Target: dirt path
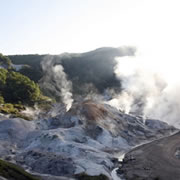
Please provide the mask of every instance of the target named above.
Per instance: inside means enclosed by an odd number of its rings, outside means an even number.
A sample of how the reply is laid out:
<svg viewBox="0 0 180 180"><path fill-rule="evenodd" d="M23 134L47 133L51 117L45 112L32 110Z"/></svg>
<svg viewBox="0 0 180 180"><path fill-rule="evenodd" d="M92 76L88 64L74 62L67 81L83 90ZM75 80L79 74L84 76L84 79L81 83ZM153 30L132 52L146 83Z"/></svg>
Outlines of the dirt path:
<svg viewBox="0 0 180 180"><path fill-rule="evenodd" d="M174 135L158 140L152 142L138 147L126 154L121 171L123 171L126 180L180 180L180 132L179 132Z"/></svg>

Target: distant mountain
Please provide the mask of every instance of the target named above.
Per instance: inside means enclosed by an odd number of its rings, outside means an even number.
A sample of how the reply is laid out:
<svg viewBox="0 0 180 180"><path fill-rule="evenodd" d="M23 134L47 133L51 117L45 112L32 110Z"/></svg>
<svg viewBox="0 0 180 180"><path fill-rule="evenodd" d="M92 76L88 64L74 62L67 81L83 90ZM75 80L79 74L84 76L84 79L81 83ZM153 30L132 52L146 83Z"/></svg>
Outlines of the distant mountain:
<svg viewBox="0 0 180 180"><path fill-rule="evenodd" d="M36 82L38 82L43 90L44 90L46 95L50 95L55 94L52 90L47 90L53 92L46 92L47 88L45 87L50 84L54 89L58 89L53 81L53 76L49 73L52 73L51 69L57 65L62 65L63 69L67 76L67 80L72 81L72 92L75 94L87 94L90 92L97 92L102 93L105 89L110 88L117 90L119 90L121 86L119 81L116 78L114 72L114 68L116 64L115 57L128 56L134 56L136 50L132 47L123 47L119 48L103 47L90 52L80 53L65 53L58 55L21 55L9 56L13 63L17 65L24 64L28 65L19 70L20 72Z"/></svg>

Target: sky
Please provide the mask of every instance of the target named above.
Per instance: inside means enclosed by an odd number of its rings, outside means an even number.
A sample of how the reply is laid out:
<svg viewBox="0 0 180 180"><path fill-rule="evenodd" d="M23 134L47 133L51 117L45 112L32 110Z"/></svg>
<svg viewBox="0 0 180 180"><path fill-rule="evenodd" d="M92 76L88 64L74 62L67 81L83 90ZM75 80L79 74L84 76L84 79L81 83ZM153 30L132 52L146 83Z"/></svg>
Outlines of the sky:
<svg viewBox="0 0 180 180"><path fill-rule="evenodd" d="M117 62L117 66L114 70L118 78L124 76L124 87L131 97L133 94L142 96L144 92L146 98L149 112L159 119L172 119L179 122L180 96L180 29L180 0L0 0L0 52L5 55L24 54L60 54L64 52L79 53L85 52L102 47L111 47L132 46L136 48L138 53L133 57L124 57L116 58ZM162 82L166 84L165 89L159 91L159 86Z"/></svg>
<svg viewBox="0 0 180 180"><path fill-rule="evenodd" d="M65 52L83 52L106 46L119 47L124 45L137 47L140 53L147 54L151 57L157 56L161 58L162 54L166 53L165 59L179 54L180 30L180 10L179 12L180 4L179 0L0 0L0 5L1 9L0 14L0 52L6 55L15 54L59 54Z"/></svg>

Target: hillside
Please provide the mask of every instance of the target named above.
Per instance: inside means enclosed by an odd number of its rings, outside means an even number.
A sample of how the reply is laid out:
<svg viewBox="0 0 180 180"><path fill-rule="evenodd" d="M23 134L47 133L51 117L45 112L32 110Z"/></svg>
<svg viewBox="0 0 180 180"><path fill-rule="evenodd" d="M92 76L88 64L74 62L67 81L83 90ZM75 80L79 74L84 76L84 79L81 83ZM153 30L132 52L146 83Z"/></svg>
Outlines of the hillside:
<svg viewBox="0 0 180 180"><path fill-rule="evenodd" d="M26 76L17 71L18 68L17 65L13 64L9 58L0 54L0 113L11 115L24 118L29 119L29 118L22 115L21 111L25 110L25 106L29 106L33 107L36 104L40 104L46 101L50 101L50 99L44 96L43 95L39 87L39 85L32 80Z"/></svg>
<svg viewBox="0 0 180 180"><path fill-rule="evenodd" d="M133 56L135 53L135 49L131 47L127 47L115 48L105 47L107 48L100 48L89 52L76 54L74 53L65 53L58 55L21 55L9 56L13 63L17 65L24 64L29 65L22 68L19 72L20 72L36 82L38 82L40 86L45 94L53 97L53 95L58 88L54 82L53 67L58 66L56 65L61 65L66 75L68 80L72 83L72 93L75 94L86 95L91 92L102 93L108 88L112 88L115 90L119 91L121 87L120 82L116 78L114 72L114 68L116 65L115 57L124 56ZM49 84L53 88L49 89ZM54 98L58 99L57 97Z"/></svg>

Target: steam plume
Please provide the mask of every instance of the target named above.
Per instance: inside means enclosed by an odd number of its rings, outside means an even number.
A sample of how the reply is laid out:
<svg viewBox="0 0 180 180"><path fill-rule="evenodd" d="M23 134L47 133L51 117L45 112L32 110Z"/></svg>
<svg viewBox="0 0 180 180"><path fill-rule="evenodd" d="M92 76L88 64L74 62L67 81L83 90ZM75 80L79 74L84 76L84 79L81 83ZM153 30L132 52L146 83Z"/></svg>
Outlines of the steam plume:
<svg viewBox="0 0 180 180"><path fill-rule="evenodd" d="M67 76L63 69L62 65L58 64L56 65L54 60L53 62L53 57L49 56L48 55L44 61L42 61L42 67L44 74L43 78L41 80L40 84L44 89L48 90L49 95L53 94L53 96L55 96L57 100L60 100L65 104L67 112L69 110L73 102L72 93L71 94L72 87L72 83L67 78Z"/></svg>
<svg viewBox="0 0 180 180"><path fill-rule="evenodd" d="M80 92L79 96L82 96L82 91L84 93L84 97L92 99L96 99L99 101L108 101L108 103L128 113L134 113L138 115L147 116L150 118L155 118L166 121L174 125L180 126L179 120L180 112L180 92L179 94L180 86L180 82L179 78L180 74L179 68L173 60L176 56L168 52L163 56L161 56L162 52L158 52L160 56L148 54L148 50L146 54L149 56L135 54L135 48L122 48L118 49L104 48L87 53L79 54L64 54L60 56L47 56L43 62L42 60L43 77L40 81L41 88L44 88L47 95L63 101L68 110L73 102L72 95L72 80L73 86L74 97L76 97L76 92ZM114 74L120 81L120 83L115 81ZM67 73L71 81L68 80L66 73ZM119 83L122 86L119 88ZM121 92L117 94L118 90ZM83 64L83 69L81 68Z"/></svg>
<svg viewBox="0 0 180 180"><path fill-rule="evenodd" d="M147 116L150 118L154 118L158 119L163 120L169 123L180 127L180 123L179 119L180 115L180 100L179 102L180 96L180 82L173 80L177 78L176 76L172 76L172 72L170 70L163 68L163 64L157 68L154 67L160 64L153 61L144 57L135 56L133 57L124 57L116 58L117 64L114 71L118 79L120 79L122 84L122 92L114 97L109 103L128 113L135 113L139 115ZM176 71L177 75L179 73Z"/></svg>

